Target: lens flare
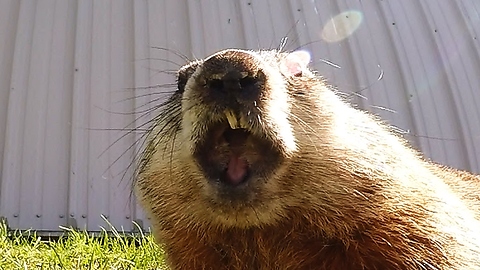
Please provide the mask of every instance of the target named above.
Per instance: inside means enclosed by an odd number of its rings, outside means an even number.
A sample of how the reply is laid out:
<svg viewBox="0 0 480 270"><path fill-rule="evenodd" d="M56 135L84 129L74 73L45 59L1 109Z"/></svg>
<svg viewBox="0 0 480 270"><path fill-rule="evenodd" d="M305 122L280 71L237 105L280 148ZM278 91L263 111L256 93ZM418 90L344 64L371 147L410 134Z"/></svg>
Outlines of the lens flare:
<svg viewBox="0 0 480 270"><path fill-rule="evenodd" d="M331 43L340 41L350 36L358 29L362 22L363 16L361 12L357 11L347 11L341 13L330 19L323 28L322 33L322 39L326 41Z"/></svg>

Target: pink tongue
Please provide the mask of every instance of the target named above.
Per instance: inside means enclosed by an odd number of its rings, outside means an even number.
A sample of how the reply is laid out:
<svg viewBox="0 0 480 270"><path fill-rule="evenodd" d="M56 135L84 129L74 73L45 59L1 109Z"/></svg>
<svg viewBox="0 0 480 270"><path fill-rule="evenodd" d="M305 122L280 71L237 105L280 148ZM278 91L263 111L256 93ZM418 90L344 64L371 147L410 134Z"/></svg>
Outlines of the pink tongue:
<svg viewBox="0 0 480 270"><path fill-rule="evenodd" d="M228 164L227 173L228 178L231 182L233 184L239 184L244 178L247 172L247 167L248 165L245 159L243 159L237 156L232 156Z"/></svg>

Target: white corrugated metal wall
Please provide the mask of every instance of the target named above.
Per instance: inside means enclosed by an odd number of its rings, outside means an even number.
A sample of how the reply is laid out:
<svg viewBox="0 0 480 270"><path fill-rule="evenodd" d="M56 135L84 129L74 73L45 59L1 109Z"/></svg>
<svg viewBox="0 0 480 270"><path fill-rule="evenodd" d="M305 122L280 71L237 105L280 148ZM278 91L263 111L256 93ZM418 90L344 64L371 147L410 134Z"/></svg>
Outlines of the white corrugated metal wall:
<svg viewBox="0 0 480 270"><path fill-rule="evenodd" d="M135 121L148 108L171 91L168 87L144 88L149 86L173 83L175 78L166 71L174 70L185 62L175 52L199 58L227 47L258 49L276 47L284 35L289 37L288 49L302 48L311 52L314 66L344 93L360 92L354 99L361 107L377 113L399 128L409 132L406 136L432 160L459 168L480 172L480 49L478 38L480 27L480 0L439 1L397 0L248 1L142 0L76 0L0 0L0 216L5 217L12 228L57 231L59 225L73 225L93 231L107 226L100 216L105 214L113 225L130 231L132 219L147 221L131 196L130 164L137 148L131 148L142 132L127 133L123 128L139 127L148 120L149 114ZM126 168L128 177L121 179Z"/></svg>

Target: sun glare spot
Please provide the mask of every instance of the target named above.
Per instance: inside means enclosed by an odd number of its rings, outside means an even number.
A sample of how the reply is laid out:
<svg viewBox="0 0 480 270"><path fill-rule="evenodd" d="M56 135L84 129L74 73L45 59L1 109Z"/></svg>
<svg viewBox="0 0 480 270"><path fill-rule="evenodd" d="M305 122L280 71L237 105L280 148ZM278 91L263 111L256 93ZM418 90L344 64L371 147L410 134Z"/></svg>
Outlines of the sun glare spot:
<svg viewBox="0 0 480 270"><path fill-rule="evenodd" d="M339 14L329 20L323 28L322 33L322 39L330 43L334 42L338 42L350 36L358 29L362 22L363 16L361 12L357 11L347 11Z"/></svg>

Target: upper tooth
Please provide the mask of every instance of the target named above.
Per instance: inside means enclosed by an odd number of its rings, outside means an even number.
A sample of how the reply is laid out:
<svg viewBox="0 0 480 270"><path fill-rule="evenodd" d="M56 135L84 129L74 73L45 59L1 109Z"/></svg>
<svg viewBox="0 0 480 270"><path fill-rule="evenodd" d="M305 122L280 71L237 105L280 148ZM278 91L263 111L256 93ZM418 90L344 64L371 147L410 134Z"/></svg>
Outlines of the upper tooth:
<svg viewBox="0 0 480 270"><path fill-rule="evenodd" d="M225 113L227 120L229 124L232 129L236 129L241 128L240 125L240 124L235 115L232 111L228 110L226 110Z"/></svg>
<svg viewBox="0 0 480 270"><path fill-rule="evenodd" d="M241 116L239 124L241 128L248 129L248 122L246 118L242 115L242 118Z"/></svg>

